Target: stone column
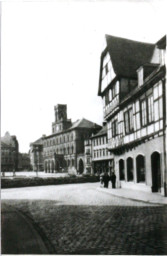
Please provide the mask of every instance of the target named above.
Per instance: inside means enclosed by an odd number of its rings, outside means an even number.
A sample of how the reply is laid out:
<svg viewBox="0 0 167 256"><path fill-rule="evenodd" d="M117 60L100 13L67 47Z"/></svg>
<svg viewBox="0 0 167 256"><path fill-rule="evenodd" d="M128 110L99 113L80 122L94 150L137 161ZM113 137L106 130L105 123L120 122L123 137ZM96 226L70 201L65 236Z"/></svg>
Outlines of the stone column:
<svg viewBox="0 0 167 256"><path fill-rule="evenodd" d="M134 179L134 183L137 183L137 170L136 159L134 156L133 161L133 173Z"/></svg>
<svg viewBox="0 0 167 256"><path fill-rule="evenodd" d="M125 177L125 181L127 182L128 181L127 176L128 178L127 173L127 159L125 157L124 161L124 165Z"/></svg>

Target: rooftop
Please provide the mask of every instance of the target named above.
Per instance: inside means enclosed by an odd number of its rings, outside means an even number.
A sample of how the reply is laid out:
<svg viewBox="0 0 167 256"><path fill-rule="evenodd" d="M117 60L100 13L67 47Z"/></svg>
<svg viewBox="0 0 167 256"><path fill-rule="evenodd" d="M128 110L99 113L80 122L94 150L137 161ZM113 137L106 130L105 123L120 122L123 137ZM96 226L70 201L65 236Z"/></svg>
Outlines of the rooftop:
<svg viewBox="0 0 167 256"><path fill-rule="evenodd" d="M111 58L114 70L116 74L116 75L126 77L135 78L137 77L136 70L142 65L149 62L152 56L155 45L156 44L145 43L132 40L113 36L107 35L106 36L107 48Z"/></svg>
<svg viewBox="0 0 167 256"><path fill-rule="evenodd" d="M106 135L107 135L107 125L103 126L101 130L96 134L91 137L92 138L101 136Z"/></svg>
<svg viewBox="0 0 167 256"><path fill-rule="evenodd" d="M76 128L100 128L100 125L99 125L88 120L84 118L80 119L73 123L72 126L68 129L70 130Z"/></svg>

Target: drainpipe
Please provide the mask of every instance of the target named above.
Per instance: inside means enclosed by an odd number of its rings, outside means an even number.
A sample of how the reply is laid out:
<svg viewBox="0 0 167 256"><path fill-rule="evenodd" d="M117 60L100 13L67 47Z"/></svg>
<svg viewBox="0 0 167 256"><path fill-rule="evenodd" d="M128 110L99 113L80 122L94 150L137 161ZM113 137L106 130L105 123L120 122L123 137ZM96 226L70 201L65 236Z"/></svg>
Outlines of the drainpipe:
<svg viewBox="0 0 167 256"><path fill-rule="evenodd" d="M163 96L164 94L163 100L164 112L163 110L164 116L164 138L163 142L164 152L164 196L167 197L167 108L166 110L167 106L167 101L166 103L167 98L166 81L166 79L163 79Z"/></svg>

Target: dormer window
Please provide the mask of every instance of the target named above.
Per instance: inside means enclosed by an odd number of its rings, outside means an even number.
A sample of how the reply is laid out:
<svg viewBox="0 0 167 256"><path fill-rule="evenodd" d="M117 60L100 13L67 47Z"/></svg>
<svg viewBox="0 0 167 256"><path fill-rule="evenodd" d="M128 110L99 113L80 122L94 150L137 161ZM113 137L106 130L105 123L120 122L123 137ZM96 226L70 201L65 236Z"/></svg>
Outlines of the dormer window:
<svg viewBox="0 0 167 256"><path fill-rule="evenodd" d="M160 49L160 63L161 65L165 65L165 55L166 51L164 49Z"/></svg>
<svg viewBox="0 0 167 256"><path fill-rule="evenodd" d="M144 81L144 71L143 67L141 67L137 70L138 78L138 84L139 86L143 85Z"/></svg>

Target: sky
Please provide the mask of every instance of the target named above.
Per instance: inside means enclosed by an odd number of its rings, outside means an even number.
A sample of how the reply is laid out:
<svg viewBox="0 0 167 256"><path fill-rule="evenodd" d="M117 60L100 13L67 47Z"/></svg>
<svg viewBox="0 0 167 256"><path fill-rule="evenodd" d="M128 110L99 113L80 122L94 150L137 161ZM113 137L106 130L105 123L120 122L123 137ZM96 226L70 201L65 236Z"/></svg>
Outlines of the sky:
<svg viewBox="0 0 167 256"><path fill-rule="evenodd" d="M73 122L84 117L84 118L102 125L103 120L102 103L101 98L97 95L98 89L100 62L100 56L103 49L105 34L146 42L155 43L166 34L166 27L167 21L165 0L156 0L126 1L122 0L112 1L88 1L84 0L78 1L55 1L10 1L2 2L1 12L1 137L7 131L12 135L16 135L19 143L19 148L20 152L28 152L30 143L33 142L45 134L47 135L51 134L51 125L54 121L54 106L58 104L67 104L67 110L68 118L71 118Z"/></svg>

